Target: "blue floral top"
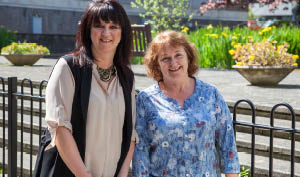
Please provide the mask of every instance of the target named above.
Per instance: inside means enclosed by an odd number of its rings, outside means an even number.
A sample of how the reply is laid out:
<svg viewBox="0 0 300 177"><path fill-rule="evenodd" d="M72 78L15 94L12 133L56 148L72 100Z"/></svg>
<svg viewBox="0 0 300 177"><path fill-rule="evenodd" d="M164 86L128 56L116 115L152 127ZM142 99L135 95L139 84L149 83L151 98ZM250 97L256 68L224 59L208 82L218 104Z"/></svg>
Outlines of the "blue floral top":
<svg viewBox="0 0 300 177"><path fill-rule="evenodd" d="M223 173L240 173L239 163L231 117L227 106L222 97L215 87L208 84L200 80L196 80L196 87L193 94L185 100L183 110L177 101L164 95L157 83L141 92L140 92L137 98L137 112L136 128L139 138L139 142L136 146L133 161L132 177L136 177L158 177L162 176L171 177L220 177L220 159Z"/></svg>

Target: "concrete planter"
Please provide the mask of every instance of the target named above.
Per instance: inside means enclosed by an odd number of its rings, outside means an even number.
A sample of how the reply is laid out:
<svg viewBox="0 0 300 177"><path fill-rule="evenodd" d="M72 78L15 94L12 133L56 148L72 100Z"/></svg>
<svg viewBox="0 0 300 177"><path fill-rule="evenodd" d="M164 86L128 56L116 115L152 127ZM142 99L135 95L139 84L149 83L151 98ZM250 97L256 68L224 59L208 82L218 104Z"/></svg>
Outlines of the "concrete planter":
<svg viewBox="0 0 300 177"><path fill-rule="evenodd" d="M264 86L272 86L276 85L282 80L291 72L296 68L298 67L294 66L283 66L285 67L277 66L241 66L235 65L231 67L236 70L246 79L253 85Z"/></svg>
<svg viewBox="0 0 300 177"><path fill-rule="evenodd" d="M2 53L2 57L3 56L13 64L17 66L32 65L38 61L38 60L44 56L43 54L8 54Z"/></svg>

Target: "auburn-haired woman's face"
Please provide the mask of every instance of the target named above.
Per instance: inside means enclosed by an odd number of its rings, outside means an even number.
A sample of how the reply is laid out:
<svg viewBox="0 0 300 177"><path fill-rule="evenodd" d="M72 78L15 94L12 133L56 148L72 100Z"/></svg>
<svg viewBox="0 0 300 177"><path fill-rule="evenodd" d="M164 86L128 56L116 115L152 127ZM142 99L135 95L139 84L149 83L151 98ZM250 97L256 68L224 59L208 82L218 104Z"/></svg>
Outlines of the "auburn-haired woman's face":
<svg viewBox="0 0 300 177"><path fill-rule="evenodd" d="M158 61L159 67L163 77L163 80L167 80L172 81L179 80L187 78L188 74L188 63L189 63L187 55L183 47L184 46L180 46L174 47L167 45L159 52Z"/></svg>

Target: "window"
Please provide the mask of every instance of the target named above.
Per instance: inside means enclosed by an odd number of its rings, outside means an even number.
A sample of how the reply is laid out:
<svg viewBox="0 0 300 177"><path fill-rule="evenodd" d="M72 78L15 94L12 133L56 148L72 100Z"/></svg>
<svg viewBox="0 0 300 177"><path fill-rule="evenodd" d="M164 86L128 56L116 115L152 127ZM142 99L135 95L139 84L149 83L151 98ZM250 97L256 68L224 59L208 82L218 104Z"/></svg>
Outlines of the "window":
<svg viewBox="0 0 300 177"><path fill-rule="evenodd" d="M37 16L33 16L32 19L32 33L35 34L42 34L42 17L35 15Z"/></svg>

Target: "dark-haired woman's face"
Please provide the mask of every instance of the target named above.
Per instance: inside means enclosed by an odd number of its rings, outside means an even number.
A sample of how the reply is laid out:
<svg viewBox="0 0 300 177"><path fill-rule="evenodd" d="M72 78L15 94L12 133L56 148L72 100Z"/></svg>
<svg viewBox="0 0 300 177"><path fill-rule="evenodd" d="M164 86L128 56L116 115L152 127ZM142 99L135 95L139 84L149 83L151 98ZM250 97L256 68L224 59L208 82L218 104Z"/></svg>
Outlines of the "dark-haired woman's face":
<svg viewBox="0 0 300 177"><path fill-rule="evenodd" d="M121 39L121 35L122 31L120 26L119 24L115 24L111 21L110 21L107 23L105 23L105 21L100 20L100 22L101 23L92 25L91 30L91 36L90 36L92 43L92 49L93 53L96 49L97 52L115 52L118 45Z"/></svg>

